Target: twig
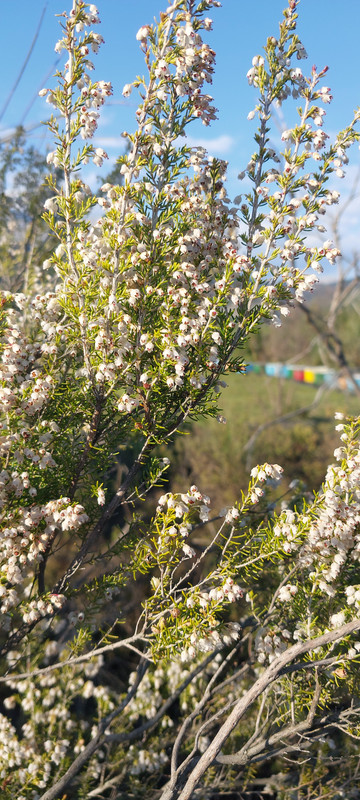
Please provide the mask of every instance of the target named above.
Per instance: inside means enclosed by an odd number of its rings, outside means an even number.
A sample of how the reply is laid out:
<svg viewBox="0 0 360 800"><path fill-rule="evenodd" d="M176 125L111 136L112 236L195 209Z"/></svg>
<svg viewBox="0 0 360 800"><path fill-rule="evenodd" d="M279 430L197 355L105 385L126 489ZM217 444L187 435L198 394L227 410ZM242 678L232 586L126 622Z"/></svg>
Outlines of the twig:
<svg viewBox="0 0 360 800"><path fill-rule="evenodd" d="M360 619L356 619L336 629L329 631L318 637L297 643L275 658L269 666L253 685L240 699L226 721L221 727L211 743L191 772L182 790L178 795L178 800L190 800L193 792L204 773L217 757L222 747L247 710L262 693L270 683L274 682L279 676L283 668L300 655L331 643L349 635L360 628ZM165 791L162 796L161 800L170 800L173 795Z"/></svg>
<svg viewBox="0 0 360 800"><path fill-rule="evenodd" d="M133 641L142 640L145 638L140 635L135 635L135 636L102 647L76 657L61 661L43 668L18 674L19 673L10 674L0 677L0 683L11 681L20 681L29 678L34 678L48 673L52 671L76 664L82 663L93 658L96 658L106 652L111 652L122 647L126 647L133 650L144 658L146 658L146 656L131 645Z"/></svg>
<svg viewBox="0 0 360 800"><path fill-rule="evenodd" d="M49 789L38 799L41 800L56 800L72 782L82 768L104 740L106 730L110 724L124 709L135 695L148 667L148 663L144 659L138 666L136 678L134 683L124 699L114 711L110 714L99 724L97 733L84 749L77 757L63 776Z"/></svg>

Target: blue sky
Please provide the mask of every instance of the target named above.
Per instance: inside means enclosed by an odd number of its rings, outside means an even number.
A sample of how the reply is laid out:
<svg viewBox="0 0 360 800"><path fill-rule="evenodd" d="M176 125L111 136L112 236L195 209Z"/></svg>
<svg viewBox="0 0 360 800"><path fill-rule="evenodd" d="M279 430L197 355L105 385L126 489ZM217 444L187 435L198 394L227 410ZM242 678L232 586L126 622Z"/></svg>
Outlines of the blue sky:
<svg viewBox="0 0 360 800"><path fill-rule="evenodd" d="M247 122L247 115L256 103L256 91L248 85L246 77L253 55L260 53L268 35L277 35L278 25L286 0L224 0L222 8L211 10L215 28L205 36L217 54L216 76L209 90L214 97L219 119L208 129L197 122L189 132L192 139L206 143L211 154L221 156L229 161L228 191L232 197L242 189L235 176L246 164L253 150L252 136L256 122ZM1 72L0 113L18 76L33 39L44 8L45 12L38 38L22 78L0 122L0 137L22 121L30 130L31 142L40 149L50 149L51 141L44 127L36 127L47 115L49 108L36 94L43 85L53 85L53 81L45 76L54 71L55 56L54 45L59 35L59 24L54 15L61 12L71 4L69 0L18 0L1 4L2 46L0 54ZM360 0L342 0L341 4L336 0L301 0L298 10L299 16L298 33L309 54L308 62L301 62L302 68L309 72L313 63L319 68L326 65L330 68L325 81L332 89L334 101L327 109L327 129L334 133L351 119L353 110L360 102L359 34L360 28ZM142 53L134 36L141 25L151 22L167 4L166 0L100 0L98 4L102 23L98 28L106 41L95 60L97 79L111 80L115 93L104 110L97 143L104 146L113 160L121 151L120 131L134 129L134 117L137 104L134 93L125 101L121 93L123 85L144 71ZM353 164L346 179L337 188L346 192L359 163L359 152L357 148L353 154ZM275 124L274 136L279 135Z"/></svg>

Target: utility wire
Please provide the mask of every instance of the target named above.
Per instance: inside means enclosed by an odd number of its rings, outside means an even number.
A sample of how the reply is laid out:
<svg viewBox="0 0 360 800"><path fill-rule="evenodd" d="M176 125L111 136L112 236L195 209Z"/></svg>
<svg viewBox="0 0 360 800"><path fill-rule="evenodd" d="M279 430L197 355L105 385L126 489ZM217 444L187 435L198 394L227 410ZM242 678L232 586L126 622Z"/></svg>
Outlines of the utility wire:
<svg viewBox="0 0 360 800"><path fill-rule="evenodd" d="M23 75L33 50L37 40L40 30L41 26L47 7L47 2L46 2L43 9L34 37L27 55L25 60L22 66L19 74L8 96L0 113L0 121L1 121L10 103L12 98Z"/></svg>
<svg viewBox="0 0 360 800"><path fill-rule="evenodd" d="M19 124L22 126L30 110L38 97L38 90L33 96L25 110L22 116ZM60 55L53 64L50 69L42 80L40 87L39 85L39 90L45 86L46 82L51 75L61 59Z"/></svg>
<svg viewBox="0 0 360 800"><path fill-rule="evenodd" d="M23 127L23 132L26 136L31 133L36 129L44 127L44 122L40 121L32 123L25 127ZM0 145L2 145L13 141L15 133L18 129L17 127L13 127L10 132L7 132L2 138L0 134ZM55 115L55 119L61 119L61 114ZM19 127L22 128L22 126Z"/></svg>

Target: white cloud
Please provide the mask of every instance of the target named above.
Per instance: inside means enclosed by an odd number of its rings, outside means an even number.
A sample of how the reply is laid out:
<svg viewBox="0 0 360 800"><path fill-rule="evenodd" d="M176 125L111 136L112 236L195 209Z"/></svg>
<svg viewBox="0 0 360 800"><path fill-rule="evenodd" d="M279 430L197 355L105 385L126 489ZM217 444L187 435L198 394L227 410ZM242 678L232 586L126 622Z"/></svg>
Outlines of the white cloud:
<svg viewBox="0 0 360 800"><path fill-rule="evenodd" d="M98 146L105 148L120 148L123 150L125 146L125 139L121 136L100 136L95 136L93 141Z"/></svg>
<svg viewBox="0 0 360 800"><path fill-rule="evenodd" d="M212 155L225 155L231 150L235 143L235 140L231 135L224 134L217 137L209 138L186 136L188 137L181 137L177 140L179 145L186 144L191 147L203 147ZM120 136L103 136L101 135L94 138L95 145L106 148L119 148L124 149L124 139Z"/></svg>
<svg viewBox="0 0 360 800"><path fill-rule="evenodd" d="M224 155L230 152L235 143L235 140L231 135L224 134L217 137L209 138L188 136L184 137L180 137L178 141L182 144L185 143L191 147L203 147L208 151L210 155Z"/></svg>

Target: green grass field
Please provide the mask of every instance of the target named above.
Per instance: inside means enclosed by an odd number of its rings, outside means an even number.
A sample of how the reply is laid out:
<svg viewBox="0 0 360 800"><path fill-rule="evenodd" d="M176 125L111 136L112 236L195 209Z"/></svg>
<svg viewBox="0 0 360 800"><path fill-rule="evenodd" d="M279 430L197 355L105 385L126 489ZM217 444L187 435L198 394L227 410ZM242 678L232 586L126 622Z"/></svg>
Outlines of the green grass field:
<svg viewBox="0 0 360 800"><path fill-rule="evenodd" d="M335 430L334 413L339 410L346 414L359 414L360 403L357 397L339 390L326 390L312 409L280 421L278 419L313 404L318 391L314 386L250 373L243 375L239 374L227 376L228 387L223 391L220 401L222 412L228 422L224 425L211 418L192 425L191 435L178 438L175 444L175 466L172 488L182 490L190 483L195 483L212 497L215 508L234 502L239 495L239 490L247 485L247 477L252 466L265 461L278 463L283 465L287 484L296 478L301 480L311 489L319 489L328 463L332 461L334 448L339 446L339 435ZM249 448L250 437L254 440Z"/></svg>

